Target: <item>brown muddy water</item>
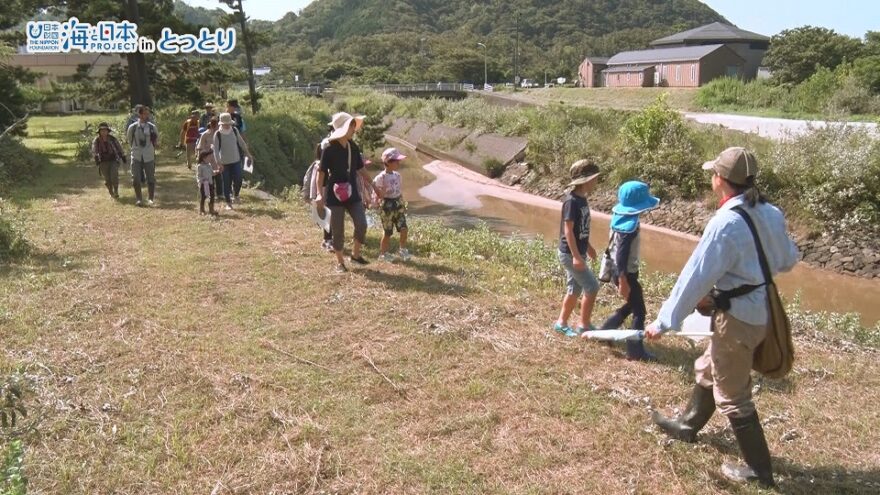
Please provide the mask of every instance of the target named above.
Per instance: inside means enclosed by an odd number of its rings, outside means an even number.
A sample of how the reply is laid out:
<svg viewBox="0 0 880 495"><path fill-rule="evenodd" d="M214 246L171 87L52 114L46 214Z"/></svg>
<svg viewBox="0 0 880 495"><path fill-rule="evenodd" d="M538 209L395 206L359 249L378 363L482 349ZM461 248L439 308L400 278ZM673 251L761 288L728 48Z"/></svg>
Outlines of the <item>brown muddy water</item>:
<svg viewBox="0 0 880 495"><path fill-rule="evenodd" d="M404 179L404 196L409 204L409 213L413 215L438 217L452 227L472 226L482 221L501 234L523 238L543 237L552 246L558 242L560 202L525 193L450 162L443 162L409 149L410 157L400 171ZM803 307L815 311L858 312L864 325L874 325L880 318L880 282L848 276L813 268L801 262L790 272L779 276L776 281L785 296L791 298L799 295ZM699 239L693 236L650 225L651 217L648 213L643 219L642 256L649 271L679 273ZM608 234L609 217L594 211L592 218L592 243L597 250L604 248Z"/></svg>

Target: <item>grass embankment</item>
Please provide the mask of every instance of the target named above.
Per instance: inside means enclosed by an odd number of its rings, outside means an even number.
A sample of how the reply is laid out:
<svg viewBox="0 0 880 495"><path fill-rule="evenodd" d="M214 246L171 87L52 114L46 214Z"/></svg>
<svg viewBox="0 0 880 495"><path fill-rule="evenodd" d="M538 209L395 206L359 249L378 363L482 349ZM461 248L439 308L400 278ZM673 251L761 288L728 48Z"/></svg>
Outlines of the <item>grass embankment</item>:
<svg viewBox="0 0 880 495"><path fill-rule="evenodd" d="M668 94L668 102L672 108L682 111L700 111L700 106L696 103L697 89L693 88L540 88L523 90L513 94L515 98L540 104L559 103L596 108L627 110L640 110L650 105L662 94Z"/></svg>
<svg viewBox="0 0 880 495"><path fill-rule="evenodd" d="M771 118L815 120L838 120L860 122L877 122L880 105L880 96L839 94L835 96L830 89L821 88L817 90L806 84L790 89L773 85L765 81L755 81L747 83L738 80L720 79L700 88L540 88L505 93L504 97L539 105L559 103L598 109L641 110L654 102L659 95L666 94L670 107L680 112L712 112ZM850 102L855 99L866 101L857 105Z"/></svg>
<svg viewBox="0 0 880 495"><path fill-rule="evenodd" d="M691 362L700 350L672 337L653 347L660 364L629 363L604 346L561 338L548 330L563 287L551 252L539 244L508 243L482 229L456 235L429 223L413 225L415 260L409 264L371 265L344 275L332 275L333 259L318 249L319 236L299 204L245 195L241 208L216 218L198 216L193 174L165 151L159 158L156 208L135 209L130 189L124 187L120 203L108 198L92 164L71 161L70 133L58 132L52 140L37 135L28 144L55 148L54 163L35 184L14 190L11 199L29 215L32 255L0 271L0 376L23 372L31 390L25 398L34 430L24 435L26 473L34 493L697 493L713 492L756 493L755 489L730 487L718 478L718 463L738 456L725 419L715 416L697 445L671 444L649 426L648 408L681 406L691 385ZM812 323L800 329L798 367L787 380L759 382L757 398L784 492L790 493L875 493L880 486L878 413L880 364L870 349L805 337L821 330ZM672 279L656 275L645 282L652 315ZM597 322L620 302L605 288L598 301ZM371 229L365 255L375 258L379 233Z"/></svg>

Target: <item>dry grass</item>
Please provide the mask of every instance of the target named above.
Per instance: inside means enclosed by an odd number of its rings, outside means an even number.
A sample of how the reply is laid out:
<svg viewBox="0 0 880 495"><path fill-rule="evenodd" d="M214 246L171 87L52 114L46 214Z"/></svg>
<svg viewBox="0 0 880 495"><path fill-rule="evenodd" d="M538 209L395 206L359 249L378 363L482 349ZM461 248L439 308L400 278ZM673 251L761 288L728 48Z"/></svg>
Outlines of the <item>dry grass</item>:
<svg viewBox="0 0 880 495"><path fill-rule="evenodd" d="M649 426L648 407L680 407L691 384L691 362L700 350L671 338L654 347L662 362L654 365L626 362L617 350L559 337L547 329L557 310L559 291L530 286L515 294L503 287L496 262L419 255L411 264L371 265L344 275L332 275L332 259L318 249L319 237L299 206L247 195L241 209L214 220L197 215L195 180L180 162L160 161L156 209L135 209L129 188L119 204L107 197L92 165L58 159L58 165L34 186L15 191L12 200L24 206L32 221L30 235L38 254L0 272L0 376L20 369L30 380L32 392L26 403L38 421L25 441L32 493L215 493L757 493L756 489L731 487L719 479L718 464L737 456L734 440L723 419L715 416L697 445L671 443ZM880 488L878 355L859 348L838 349L807 340L801 344L797 371L787 380L760 383L757 399L785 493L876 493ZM601 317L618 302L604 290L598 304ZM371 230L366 255L375 258L378 238Z"/></svg>
<svg viewBox="0 0 880 495"><path fill-rule="evenodd" d="M537 103L555 103L562 102L568 104L598 108L610 108L624 110L640 110L655 102L659 94L667 94L667 101L673 109L684 111L699 111L700 109L695 100L698 90L690 88L542 88L526 90L515 93L514 97Z"/></svg>

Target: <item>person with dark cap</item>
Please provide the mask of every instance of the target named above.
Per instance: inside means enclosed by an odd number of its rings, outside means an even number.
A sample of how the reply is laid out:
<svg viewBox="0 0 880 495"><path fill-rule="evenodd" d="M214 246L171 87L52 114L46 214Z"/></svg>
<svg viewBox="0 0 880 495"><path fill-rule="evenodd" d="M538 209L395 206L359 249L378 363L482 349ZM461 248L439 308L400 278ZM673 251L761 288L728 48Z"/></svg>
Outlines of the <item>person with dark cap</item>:
<svg viewBox="0 0 880 495"><path fill-rule="evenodd" d="M746 465L724 464L721 470L725 477L736 482L756 482L768 488L775 485L769 448L752 397L751 372L755 350L767 336L768 300L761 257L765 258L771 274L789 271L799 260L799 250L787 233L786 222L782 212L766 200L757 187L758 162L753 153L741 147L725 149L715 160L704 163L703 168L712 172L711 183L713 191L720 201L719 208L704 230L702 238L683 269L669 297L662 306L657 320L646 328L646 338L657 339L667 330L680 329L683 321L696 307L701 313L711 313L712 334L708 348L695 362L696 383L685 411L676 418L669 418L655 411L652 419L669 437L694 443L698 432L707 424L717 407L730 423ZM763 252L760 256L749 223L753 224Z"/></svg>
<svg viewBox="0 0 880 495"><path fill-rule="evenodd" d="M107 122L101 122L98 126L97 135L92 142L91 149L92 153L100 174L105 179L105 185L111 197L118 198L118 186L119 182L118 173L119 167L124 161L124 153L121 145L117 139L112 134L112 130Z"/></svg>

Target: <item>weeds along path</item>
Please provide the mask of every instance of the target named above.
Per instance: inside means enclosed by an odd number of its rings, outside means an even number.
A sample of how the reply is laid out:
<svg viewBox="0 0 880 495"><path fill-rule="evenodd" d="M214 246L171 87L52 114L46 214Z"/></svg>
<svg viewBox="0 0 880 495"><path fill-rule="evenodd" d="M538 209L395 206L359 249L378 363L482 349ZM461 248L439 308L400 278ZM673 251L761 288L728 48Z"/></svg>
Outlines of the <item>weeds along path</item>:
<svg viewBox="0 0 880 495"><path fill-rule="evenodd" d="M34 493L547 493L691 493L730 490L716 475L719 462L734 457L736 446L723 418L715 417L698 445L669 444L648 425L648 408L681 405L691 384L690 363L699 351L671 338L656 347L662 364L629 363L607 347L559 338L546 329L556 310L558 290L509 287L513 275L489 262L421 256L408 265L373 264L344 275L332 275L333 259L318 249L320 238L300 205L245 195L241 207L216 219L198 216L194 175L166 155L159 162L156 208L135 209L130 187L124 187L121 203L109 199L92 165L73 162L60 143L54 165L34 184L17 190L11 199L29 214L36 255L0 271L0 372L24 371L33 389L27 401L36 430L25 438L27 471ZM875 493L880 484L877 355L808 347L790 380L760 383L758 401L784 487L791 493ZM598 314L603 317L618 301L603 289ZM375 259L379 233L371 229L366 254Z"/></svg>

